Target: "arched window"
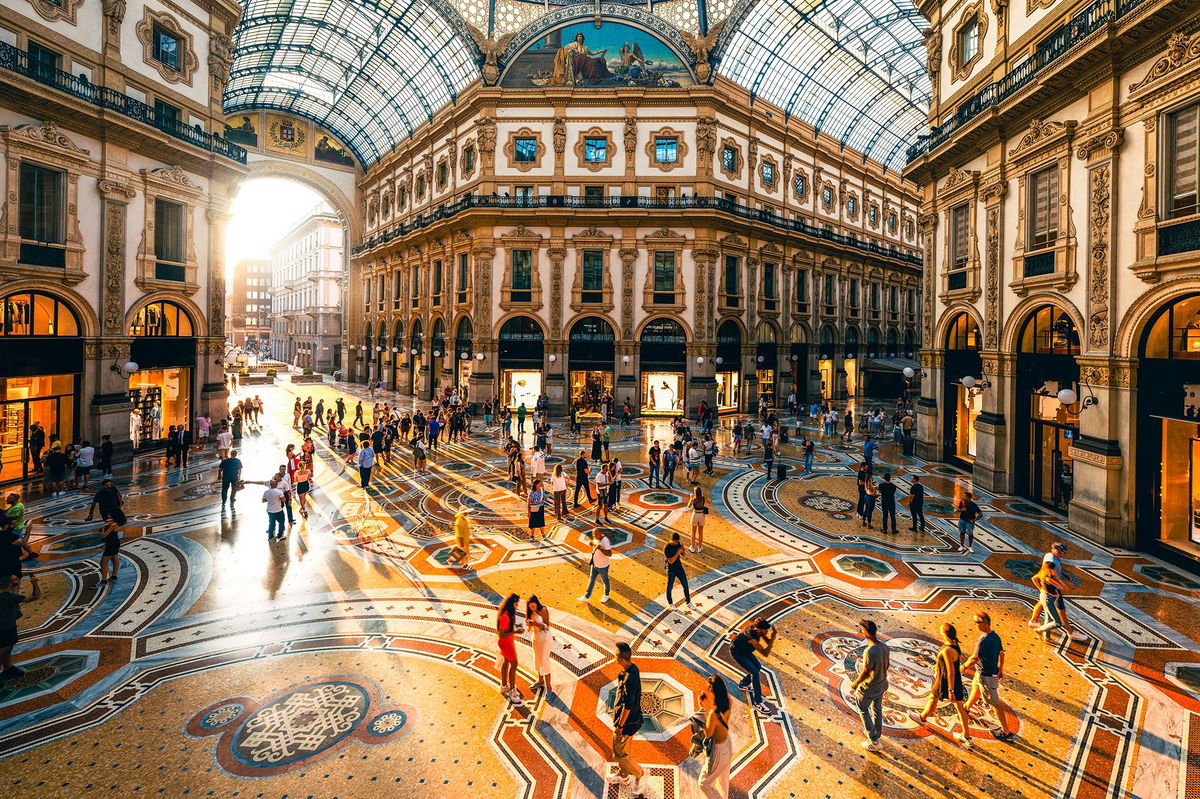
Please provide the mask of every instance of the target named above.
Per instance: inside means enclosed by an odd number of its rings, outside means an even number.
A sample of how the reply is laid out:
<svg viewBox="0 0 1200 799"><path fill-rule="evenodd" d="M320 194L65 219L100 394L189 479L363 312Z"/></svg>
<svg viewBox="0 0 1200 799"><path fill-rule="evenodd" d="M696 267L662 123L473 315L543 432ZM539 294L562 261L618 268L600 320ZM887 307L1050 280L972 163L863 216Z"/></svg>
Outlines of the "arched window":
<svg viewBox="0 0 1200 799"><path fill-rule="evenodd" d="M845 348L845 354L847 358L856 357L859 341L858 333L856 328L851 327L846 330L844 342Z"/></svg>
<svg viewBox="0 0 1200 799"><path fill-rule="evenodd" d="M886 344L885 348L888 358L896 357L899 339L897 331L893 328L888 330L886 334Z"/></svg>
<svg viewBox="0 0 1200 799"><path fill-rule="evenodd" d="M1141 348L1140 357L1160 359L1185 359L1200 360L1200 293L1181 296L1171 301L1157 312L1152 322L1147 325Z"/></svg>
<svg viewBox="0 0 1200 799"><path fill-rule="evenodd" d="M79 323L71 308L63 302L51 295L38 292L26 292L7 296L3 300L3 321L0 327L0 336L34 336L75 337L80 335Z"/></svg>
<svg viewBox="0 0 1200 799"><path fill-rule="evenodd" d="M1047 304L1039 307L1030 313L1023 324L1018 341L1018 351L1024 353L1078 355L1080 351L1078 330L1070 314L1056 306Z"/></svg>
<svg viewBox="0 0 1200 799"><path fill-rule="evenodd" d="M473 345L473 327L469 317L463 317L458 324L455 336L455 348L460 359L463 354L470 356Z"/></svg>
<svg viewBox="0 0 1200 799"><path fill-rule="evenodd" d="M869 357L876 357L879 353L880 337L879 330L873 327L868 329L866 339L867 345L867 349Z"/></svg>
<svg viewBox="0 0 1200 799"><path fill-rule="evenodd" d="M185 310L178 305L168 301L156 301L148 304L138 311L130 327L130 335L136 337L189 337L194 335L192 321Z"/></svg>
<svg viewBox="0 0 1200 799"><path fill-rule="evenodd" d="M396 321L393 332L392 343L392 348L398 352L402 352L404 347L402 322Z"/></svg>
<svg viewBox="0 0 1200 799"><path fill-rule="evenodd" d="M535 363L540 367L544 351L544 332L536 320L527 316L516 316L505 321L499 332L499 356L501 361L520 362L532 367Z"/></svg>
<svg viewBox="0 0 1200 799"><path fill-rule="evenodd" d="M912 329L906 329L904 335L904 351L905 357L911 358L916 355L915 338Z"/></svg>
<svg viewBox="0 0 1200 799"><path fill-rule="evenodd" d="M737 323L731 319L725 321L718 329L716 338L717 348L717 355L725 363L730 365L726 368L735 368L740 361L742 340L741 329Z"/></svg>
<svg viewBox="0 0 1200 799"><path fill-rule="evenodd" d="M569 334L569 355L572 362L582 361L611 363L615 356L615 333L612 327L605 319L598 317L584 317L573 324Z"/></svg>
<svg viewBox="0 0 1200 799"><path fill-rule="evenodd" d="M950 351L979 351L981 346L979 330L973 318L968 313L961 313L956 316L947 330L946 339L946 349Z"/></svg>
<svg viewBox="0 0 1200 799"><path fill-rule="evenodd" d="M431 342L433 351L444 354L446 351L445 340L446 342L446 327L444 322L440 317L433 324Z"/></svg>
<svg viewBox="0 0 1200 799"><path fill-rule="evenodd" d="M416 320L413 325L410 336L410 350L416 350L415 355L419 357L422 351L422 325L420 320Z"/></svg>
<svg viewBox="0 0 1200 799"><path fill-rule="evenodd" d="M647 323L643 328L640 339L640 355L643 363L685 363L686 333L680 324L670 318L658 318Z"/></svg>

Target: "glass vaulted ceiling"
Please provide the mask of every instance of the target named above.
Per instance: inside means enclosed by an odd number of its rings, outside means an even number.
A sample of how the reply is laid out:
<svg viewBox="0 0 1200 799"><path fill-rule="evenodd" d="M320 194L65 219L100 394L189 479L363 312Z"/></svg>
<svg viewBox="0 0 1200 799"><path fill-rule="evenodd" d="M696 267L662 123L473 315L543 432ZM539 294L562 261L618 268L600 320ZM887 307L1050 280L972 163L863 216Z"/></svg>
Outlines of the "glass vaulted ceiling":
<svg viewBox="0 0 1200 799"><path fill-rule="evenodd" d="M243 16L235 34L234 62L224 99L226 113L265 107L291 112L322 124L345 143L368 166L453 99L460 90L479 76L474 51L428 0L245 0Z"/></svg>
<svg viewBox="0 0 1200 799"><path fill-rule="evenodd" d="M887 167L898 170L903 166L905 149L927 125L930 91L922 32L929 26L909 0L759 0L739 24L722 55L718 72L750 89L751 93L783 108L789 116L796 116Z"/></svg>
<svg viewBox="0 0 1200 799"><path fill-rule="evenodd" d="M481 57L463 22L485 31L491 17L497 36L519 30L545 12L546 4L511 0L485 0L244 0L245 11L236 33L233 69L225 97L226 112L272 107L309 118L335 133L368 167L479 77ZM768 101L891 169L901 168L905 149L925 127L930 94L922 37L926 25L911 0L707 0L709 26L726 23L717 51L718 72L750 89L754 96ZM652 0L654 13L694 34L697 16L691 0ZM551 10L570 4L570 0L549 0ZM590 2L579 6L589 15L595 6Z"/></svg>

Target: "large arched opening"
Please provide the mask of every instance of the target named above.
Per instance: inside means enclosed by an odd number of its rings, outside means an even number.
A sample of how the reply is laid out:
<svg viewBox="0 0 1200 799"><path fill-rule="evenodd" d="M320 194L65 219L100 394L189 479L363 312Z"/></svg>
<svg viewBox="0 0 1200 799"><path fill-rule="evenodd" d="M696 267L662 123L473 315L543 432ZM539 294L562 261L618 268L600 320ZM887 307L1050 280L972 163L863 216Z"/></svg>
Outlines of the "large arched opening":
<svg viewBox="0 0 1200 799"><path fill-rule="evenodd" d="M604 399L613 394L615 367L615 331L607 320L597 316L588 316L580 319L571 326L568 336L568 370L570 399L571 405L588 414L599 413Z"/></svg>
<svg viewBox="0 0 1200 799"><path fill-rule="evenodd" d="M977 454L975 422L983 408L982 392L965 388L961 381L964 376L978 377L982 374L981 343L980 330L973 316L966 312L960 312L950 322L946 330L944 345L944 401L948 410L943 415L943 459L966 468L972 468Z"/></svg>
<svg viewBox="0 0 1200 799"><path fill-rule="evenodd" d="M641 404L640 413L644 415L672 415L685 413L687 372L686 333L682 325L670 318L661 317L650 320L643 326L639 339L639 364L641 375Z"/></svg>
<svg viewBox="0 0 1200 799"><path fill-rule="evenodd" d="M716 368L714 376L717 384L717 400L718 412L737 412L740 408L742 341L742 329L739 323L732 319L727 319L717 328L716 345Z"/></svg>
<svg viewBox="0 0 1200 799"><path fill-rule="evenodd" d="M534 408L543 391L544 375L544 332L539 323L532 317L522 315L510 317L501 325L498 336L498 359L501 383L501 400L505 406L514 410L523 404L529 409Z"/></svg>

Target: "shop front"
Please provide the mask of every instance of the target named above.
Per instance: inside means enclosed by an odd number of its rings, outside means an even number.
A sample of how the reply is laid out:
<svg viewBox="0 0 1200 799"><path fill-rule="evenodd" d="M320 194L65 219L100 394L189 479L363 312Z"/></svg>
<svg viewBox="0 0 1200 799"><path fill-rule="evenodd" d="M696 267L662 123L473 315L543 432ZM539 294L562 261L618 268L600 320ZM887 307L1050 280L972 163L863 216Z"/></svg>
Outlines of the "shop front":
<svg viewBox="0 0 1200 799"><path fill-rule="evenodd" d="M447 350L446 327L443 319L439 318L433 323L431 342L431 356L428 387L429 399L434 399L447 396L451 386L443 383L443 372L448 354Z"/></svg>
<svg viewBox="0 0 1200 799"><path fill-rule="evenodd" d="M950 325L947 332L943 374L944 384L943 401L947 410L943 415L943 458L947 461L968 469L973 466L977 453L975 421L983 410L982 390L969 389L962 384L962 378L968 376L978 378L982 376L981 341L978 326L970 315L964 313L958 315Z"/></svg>
<svg viewBox="0 0 1200 799"><path fill-rule="evenodd" d="M851 399L859 394L859 340L857 328L850 327L846 330L844 342L844 357L842 361L842 372L845 376L846 397Z"/></svg>
<svg viewBox="0 0 1200 799"><path fill-rule="evenodd" d="M399 376L401 363L403 363L405 350L402 324L398 320L394 327L391 345L392 354L391 359L392 364L389 385L391 391L396 392L400 390L400 380Z"/></svg>
<svg viewBox="0 0 1200 799"><path fill-rule="evenodd" d="M192 321L183 308L168 301L158 301L147 304L137 312L129 332L133 338L130 359L139 368L129 377L129 398L134 407L130 414L130 437L135 449L162 444L171 425L190 426L193 396L193 375L196 365L196 340Z"/></svg>
<svg viewBox="0 0 1200 799"><path fill-rule="evenodd" d="M1139 354L1137 384L1136 495L1135 510L1138 545L1200 570L1200 293L1179 297L1157 312L1145 329Z"/></svg>
<svg viewBox="0 0 1200 799"><path fill-rule="evenodd" d="M21 480L41 471L41 458L52 439L73 441L79 428L79 392L83 368L84 350L78 321L68 306L50 295L34 292L9 295L2 300L3 325L0 329L0 483Z"/></svg>
<svg viewBox="0 0 1200 799"><path fill-rule="evenodd" d="M409 340L409 364L407 394L415 397L418 393L419 383L419 376L423 363L423 355L424 343L422 339L422 324L419 319L414 321Z"/></svg>
<svg viewBox="0 0 1200 799"><path fill-rule="evenodd" d="M795 393L798 403L803 404L809 402L809 382L808 378L809 370L809 352L807 343L797 343L793 342L790 346L789 353L789 366L790 372L788 379L790 390Z"/></svg>
<svg viewBox="0 0 1200 799"><path fill-rule="evenodd" d="M469 318L463 317L457 327L455 337L455 347L452 355L454 359L454 382L461 396L465 398L469 396L468 388L474 362L472 357L473 349L473 328ZM483 398L471 398L476 401L481 401Z"/></svg>
<svg viewBox="0 0 1200 799"><path fill-rule="evenodd" d="M498 339L498 364L500 372L500 398L505 407L515 410L523 404L531 411L543 392L544 378L544 333L536 320L526 316L518 316L508 319L501 328Z"/></svg>
<svg viewBox="0 0 1200 799"><path fill-rule="evenodd" d="M717 392L717 407L719 413L735 413L740 410L741 392L741 359L742 337L740 326L732 320L727 320L718 328L716 340L715 377Z"/></svg>
<svg viewBox="0 0 1200 799"><path fill-rule="evenodd" d="M644 328L640 337L639 360L641 372L641 415L673 416L685 413L686 392L686 332L675 320L663 318L650 321Z"/></svg>
<svg viewBox="0 0 1200 799"><path fill-rule="evenodd" d="M757 404L764 400L771 409L777 406L778 356L778 333L775 327L767 322L761 322L758 328L755 355L755 374L758 397Z"/></svg>
<svg viewBox="0 0 1200 799"><path fill-rule="evenodd" d="M611 324L599 317L584 317L571 326L568 339L569 389L570 404L585 414L600 413L603 399L614 395L615 334Z"/></svg>
<svg viewBox="0 0 1200 799"><path fill-rule="evenodd" d="M1079 433L1078 406L1065 406L1057 397L1063 388L1078 392L1079 370L1076 357L1079 353L1078 331L1070 315L1055 306L1044 305L1032 312L1023 325L1019 339L1016 375L1016 485L1018 494L1065 513L1073 492L1074 472L1069 450Z"/></svg>

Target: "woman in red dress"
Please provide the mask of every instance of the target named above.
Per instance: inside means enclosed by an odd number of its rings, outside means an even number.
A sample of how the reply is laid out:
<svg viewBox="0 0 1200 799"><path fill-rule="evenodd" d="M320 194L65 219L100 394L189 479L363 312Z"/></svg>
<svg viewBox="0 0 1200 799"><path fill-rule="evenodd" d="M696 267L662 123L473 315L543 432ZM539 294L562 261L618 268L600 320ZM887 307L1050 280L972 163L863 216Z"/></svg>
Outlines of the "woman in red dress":
<svg viewBox="0 0 1200 799"><path fill-rule="evenodd" d="M518 666L514 635L520 631L516 624L516 610L520 597L515 593L509 595L499 608L497 620L498 646L502 660L501 667L501 693L512 703L521 701L522 695L515 685Z"/></svg>

